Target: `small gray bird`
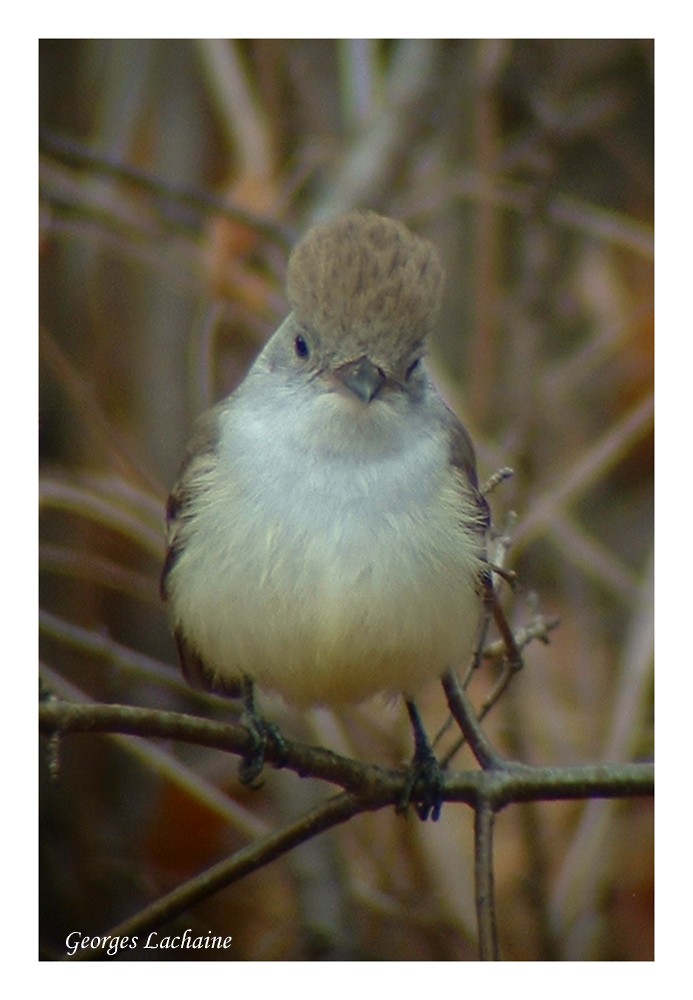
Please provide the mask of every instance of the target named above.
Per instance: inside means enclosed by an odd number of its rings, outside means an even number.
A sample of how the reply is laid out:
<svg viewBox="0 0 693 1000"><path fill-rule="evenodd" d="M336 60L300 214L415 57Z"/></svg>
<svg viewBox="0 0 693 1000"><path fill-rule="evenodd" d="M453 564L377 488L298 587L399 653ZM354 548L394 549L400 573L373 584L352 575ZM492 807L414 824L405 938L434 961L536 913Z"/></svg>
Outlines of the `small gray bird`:
<svg viewBox="0 0 693 1000"><path fill-rule="evenodd" d="M234 392L199 419L168 505L168 549L162 581L184 672L191 681L234 694L243 691L252 715L252 684L276 692L295 705L356 703L379 692L405 696L415 728L419 766L427 753L413 699L423 684L470 658L481 620L488 508L478 489L473 446L463 425L444 403L424 367L425 342L438 317L444 274L436 249L398 222L371 212L355 212L315 226L297 245L289 258L287 288L291 310ZM257 774L257 761L246 762L245 779ZM260 744L266 735L257 723L254 730Z"/></svg>

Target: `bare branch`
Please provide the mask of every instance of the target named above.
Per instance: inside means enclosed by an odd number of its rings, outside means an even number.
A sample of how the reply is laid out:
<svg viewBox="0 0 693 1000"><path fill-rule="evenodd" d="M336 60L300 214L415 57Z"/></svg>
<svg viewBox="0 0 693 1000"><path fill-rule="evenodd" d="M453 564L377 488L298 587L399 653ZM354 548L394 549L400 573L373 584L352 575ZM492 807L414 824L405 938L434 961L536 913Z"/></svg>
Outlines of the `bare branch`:
<svg viewBox="0 0 693 1000"><path fill-rule="evenodd" d="M232 205L225 199L217 198L203 191L167 183L160 178L141 169L96 153L80 143L43 128L40 132L40 150L75 166L130 183L165 201L176 203L192 208L206 215L219 215L255 229L259 234L287 249L294 241L294 235L275 222L258 216L241 207Z"/></svg>
<svg viewBox="0 0 693 1000"><path fill-rule="evenodd" d="M443 685L451 712L463 733L481 767L485 769L502 769L506 764L488 740L479 725L472 705L453 671L449 669L443 677Z"/></svg>
<svg viewBox="0 0 693 1000"><path fill-rule="evenodd" d="M639 401L616 423L568 470L563 478L549 492L528 502L528 514L518 525L515 537L515 544L525 546L550 525L554 513L583 492L624 457L636 441L640 440L651 428L654 416L654 397L649 393Z"/></svg>
<svg viewBox="0 0 693 1000"><path fill-rule="evenodd" d="M82 426L93 436L104 455L110 457L114 469L119 469L123 475L134 478L156 496L164 497L165 491L161 484L154 479L142 459L134 453L132 446L121 439L95 397L91 386L67 356L45 325L41 324L40 329L41 356L49 365L59 383L68 395L77 413L82 419Z"/></svg>
<svg viewBox="0 0 693 1000"><path fill-rule="evenodd" d="M495 908L493 854L493 830L495 818L494 809L488 801L482 799L475 810L475 895L479 941L479 956L481 960L495 960L499 958Z"/></svg>
<svg viewBox="0 0 693 1000"><path fill-rule="evenodd" d="M590 797L618 797L653 794L654 765L645 764L589 765L570 768L536 767L507 762L491 747L483 733L479 738L472 711L462 708L461 717L466 713L465 726L474 730L477 747L484 746L483 758L494 763L494 767L482 772L470 771L451 773L444 776L442 799L475 805L480 795L487 797L497 808L515 801L568 799ZM62 734L116 732L165 739L173 739L221 750L241 756L248 751L252 739L245 727L232 723L221 723L186 714L118 705L79 705L55 700L39 706L40 729L46 736L58 731ZM366 808L374 809L396 804L407 780L407 771L361 763L321 748L286 740L286 753L282 757L282 768L295 771L301 777L315 777L333 783L357 796ZM274 764L279 760L275 748L268 745L267 762Z"/></svg>
<svg viewBox="0 0 693 1000"><path fill-rule="evenodd" d="M444 775L442 799L474 805L476 816L476 892L481 958L496 958L498 953L493 895L492 836L495 812L512 802L546 799L615 797L651 794L654 780L653 766L643 765L598 766L575 768L536 768L504 761L486 739L456 678L449 672L443 680L451 708L485 770ZM260 868L327 829L344 822L360 812L378 809L398 801L408 774L346 759L323 749L286 741L282 753L282 765L302 775L323 778L347 789L283 829L259 839L207 871L185 883L112 930L106 937L134 936L152 930L245 875ZM116 705L75 705L52 700L39 705L40 728L54 744L55 735L82 732L116 732L180 740L244 755L252 741L245 727L185 715ZM75 953L75 958L95 958L108 946L102 935L98 948ZM270 743L267 754L270 763L276 752Z"/></svg>
<svg viewBox="0 0 693 1000"><path fill-rule="evenodd" d="M328 829L343 823L367 807L347 793L342 793L300 817L294 823L255 841L223 861L178 887L99 938L100 947L78 950L72 960L96 959L107 949L108 939L130 937L147 933L184 912L193 906L248 874L260 868Z"/></svg>

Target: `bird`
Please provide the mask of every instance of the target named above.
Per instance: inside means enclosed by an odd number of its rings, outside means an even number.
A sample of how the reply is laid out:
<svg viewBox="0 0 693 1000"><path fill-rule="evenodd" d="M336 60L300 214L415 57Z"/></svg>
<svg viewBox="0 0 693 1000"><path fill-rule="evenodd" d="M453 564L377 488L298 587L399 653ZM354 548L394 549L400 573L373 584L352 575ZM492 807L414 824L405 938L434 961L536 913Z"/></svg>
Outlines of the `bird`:
<svg viewBox="0 0 693 1000"><path fill-rule="evenodd" d="M278 693L290 705L334 707L362 702L379 694L404 699L415 733L411 784L426 774L436 786L435 759L414 701L424 685L469 659L479 633L488 568L486 544L490 521L488 505L479 488L474 445L464 425L444 401L426 368L425 349L439 317L445 273L437 249L397 220L366 210L348 212L312 226L293 248L287 264L286 289L290 310L235 390L198 419L166 508L167 548L161 583L183 671L190 683L243 699L256 749L241 766L241 778L251 785L261 770L265 740L282 736L257 713L254 688ZM440 814L436 791L420 802L419 815Z"/></svg>

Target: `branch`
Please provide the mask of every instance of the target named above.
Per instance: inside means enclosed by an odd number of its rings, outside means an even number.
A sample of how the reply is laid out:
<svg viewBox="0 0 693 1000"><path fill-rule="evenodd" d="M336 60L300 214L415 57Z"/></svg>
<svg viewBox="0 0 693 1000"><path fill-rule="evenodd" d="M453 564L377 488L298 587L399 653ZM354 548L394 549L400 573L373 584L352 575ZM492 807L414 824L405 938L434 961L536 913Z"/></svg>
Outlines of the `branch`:
<svg viewBox="0 0 693 1000"><path fill-rule="evenodd" d="M554 768L533 767L505 761L484 736L473 710L451 670L443 680L450 707L484 770L442 774L441 800L464 802L475 808L475 881L481 958L498 958L498 951L493 891L492 836L495 813L511 802L646 795L653 793L654 766L641 764ZM364 811L373 811L399 801L409 773L354 761L323 749L286 740L281 754L271 741L267 748L267 762L293 770L300 776L321 778L340 786L345 790L278 832L260 838L222 862L178 887L101 937L98 948L75 952L76 959L94 958L108 947L108 939L140 935L183 913L198 902L275 859L322 832ZM243 725L213 721L179 713L116 705L79 705L52 699L39 704L40 731L53 739L70 733L109 732L178 740L243 755L251 748L252 738Z"/></svg>
<svg viewBox="0 0 693 1000"><path fill-rule="evenodd" d="M342 793L303 815L293 823L281 830L258 839L208 870L184 883L95 940L100 946L76 951L71 960L95 959L106 950L110 939L132 937L147 933L178 916L209 896L283 855L302 843L323 832L344 822L367 808L348 793Z"/></svg>
<svg viewBox="0 0 693 1000"><path fill-rule="evenodd" d="M148 492L159 498L165 497L165 490L130 444L121 439L97 398L92 382L83 376L76 365L70 360L46 325L40 324L39 331L41 360L47 363L60 386L67 395L80 418L83 429L92 436L104 456L108 456L114 469L118 469L125 479L132 478L143 485Z"/></svg>
<svg viewBox="0 0 693 1000"><path fill-rule="evenodd" d="M453 670L449 669L444 675L442 681L443 686L451 713L459 726L476 759L483 769L501 769L506 766L504 761L487 738L480 726L473 708L461 686Z"/></svg>
<svg viewBox="0 0 693 1000"><path fill-rule="evenodd" d="M654 793L654 765L645 763L585 765L573 767L537 767L502 761L501 769L445 773L443 779L442 800L476 806L481 795L499 809L515 801L647 796ZM232 723L222 723L180 713L116 705L82 705L54 700L39 704L40 730L44 735L86 733L124 733L146 737L173 739L221 750L241 756L251 748L251 738L245 727ZM305 777L314 777L332 783L357 796L364 808L376 809L397 803L407 780L407 771L362 763L321 748L286 739L286 755L281 758L282 767ZM276 765L280 762L272 744L267 747L267 762Z"/></svg>
<svg viewBox="0 0 693 1000"><path fill-rule="evenodd" d="M39 706L40 731L46 735L105 732L176 740L244 756L253 748L253 738L244 726L231 722L219 722L187 714L121 705L83 705L52 699ZM280 752L270 741L266 754L266 762L296 772L299 776L320 778L358 795L362 801L376 808L396 801L405 781L405 771L383 768L358 762L324 749L285 739L286 753ZM470 804L475 796L470 787L467 791Z"/></svg>
<svg viewBox="0 0 693 1000"><path fill-rule="evenodd" d="M243 224L255 230L262 236L286 249L295 242L292 234L278 224L255 214L237 205L230 205L227 199L218 198L198 190L166 182L156 176L141 169L95 152L83 144L41 127L39 138L41 151L76 167L87 169L94 173L112 177L135 185L139 188L166 201L180 204L205 214L218 215Z"/></svg>
<svg viewBox="0 0 693 1000"><path fill-rule="evenodd" d="M526 548L532 540L550 527L555 513L562 515L566 506L574 501L622 460L636 443L651 431L654 415L654 394L646 393L615 423L568 468L563 477L554 484L550 490L528 501L527 506L528 513L518 525L514 539L515 548Z"/></svg>
<svg viewBox="0 0 693 1000"><path fill-rule="evenodd" d="M495 913L493 853L493 830L496 812L488 801L482 800L475 811L475 891L479 944L479 956L481 960L498 960L499 956Z"/></svg>
<svg viewBox="0 0 693 1000"><path fill-rule="evenodd" d="M441 679L451 712L482 769L482 781L479 796L475 806L475 889L479 942L479 957L483 960L495 960L499 958L494 892L493 847L493 830L496 811L509 801L505 798L517 777L519 782L511 793L513 801L521 801L517 795L523 788L529 802L546 797L556 773L560 772L561 798L565 796L567 789L564 781L567 776L566 769L557 769L553 776L548 773L552 769L539 769L505 760L494 747L483 731L476 713L454 671L450 668ZM583 773L572 776L578 780L573 789L579 796L582 783L586 779L591 789L590 797L595 798L599 796L597 789L605 773L599 768L594 768L589 778ZM539 770L544 771L543 777L547 779L540 789L530 792L525 783L525 778L533 779ZM494 789L496 778L500 778L498 790Z"/></svg>

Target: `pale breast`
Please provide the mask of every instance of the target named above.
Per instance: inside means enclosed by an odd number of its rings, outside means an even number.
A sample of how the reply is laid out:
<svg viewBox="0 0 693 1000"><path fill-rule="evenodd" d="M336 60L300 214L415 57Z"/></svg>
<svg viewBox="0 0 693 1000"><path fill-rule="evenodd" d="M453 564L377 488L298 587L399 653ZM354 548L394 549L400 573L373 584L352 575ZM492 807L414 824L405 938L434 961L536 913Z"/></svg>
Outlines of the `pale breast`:
<svg viewBox="0 0 693 1000"><path fill-rule="evenodd" d="M247 673L295 703L357 701L380 690L410 691L468 655L474 640L479 614L477 590L481 553L474 502L448 464L445 438L438 426L412 425L406 448L379 448L377 439L359 453L317 452L306 446L305 429L295 420L270 439L249 423L225 440L214 477L197 502L179 565L180 588L173 579L175 610L208 665L226 677Z"/></svg>

